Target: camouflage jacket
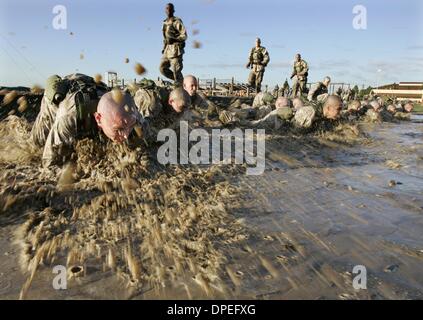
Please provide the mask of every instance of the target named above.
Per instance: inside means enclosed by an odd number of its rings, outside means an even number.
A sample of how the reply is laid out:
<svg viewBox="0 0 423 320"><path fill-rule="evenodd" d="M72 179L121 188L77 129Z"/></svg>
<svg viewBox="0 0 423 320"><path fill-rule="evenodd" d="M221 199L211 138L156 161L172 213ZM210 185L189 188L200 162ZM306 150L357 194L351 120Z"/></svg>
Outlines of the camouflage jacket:
<svg viewBox="0 0 423 320"><path fill-rule="evenodd" d="M309 93L308 94L308 100L316 100L319 95L328 93L328 88L321 82L320 82L313 84L313 85L310 89Z"/></svg>
<svg viewBox="0 0 423 320"><path fill-rule="evenodd" d="M270 60L270 58L268 52L265 47L259 46L261 47L254 47L250 50L249 59L249 63L254 71L259 72L259 71L263 71L268 64Z"/></svg>
<svg viewBox="0 0 423 320"><path fill-rule="evenodd" d="M214 104L212 102L208 100L206 96L201 92L197 92L194 96L191 97L191 107L194 109L201 109L199 110L205 109L207 110L211 104Z"/></svg>
<svg viewBox="0 0 423 320"><path fill-rule="evenodd" d="M134 100L140 114L149 124L151 129L150 133L153 137L158 129L167 128L175 129L179 127L179 121L185 121L192 122L196 118L191 111L187 107L182 113L177 113L168 103L169 96L171 89L163 87L157 87L153 89L140 88L135 92Z"/></svg>
<svg viewBox="0 0 423 320"><path fill-rule="evenodd" d="M308 74L308 65L306 61L305 60L301 60L299 61L294 63L293 69L292 76L296 75L300 80L305 79L307 78Z"/></svg>
<svg viewBox="0 0 423 320"><path fill-rule="evenodd" d="M172 17L164 20L162 28L163 36L164 40L163 55L169 59L173 58L178 57L184 54L185 41L187 40L187 33L184 25L181 19L176 17Z"/></svg>

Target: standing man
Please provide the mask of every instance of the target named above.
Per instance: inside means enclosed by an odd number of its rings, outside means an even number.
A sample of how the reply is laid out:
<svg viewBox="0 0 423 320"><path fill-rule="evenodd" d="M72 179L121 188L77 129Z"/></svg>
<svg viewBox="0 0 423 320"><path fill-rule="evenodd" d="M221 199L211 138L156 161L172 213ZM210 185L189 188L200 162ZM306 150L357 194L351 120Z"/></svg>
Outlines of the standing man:
<svg viewBox="0 0 423 320"><path fill-rule="evenodd" d="M261 85L265 69L270 60L270 58L266 48L261 46L261 42L260 38L256 38L256 46L251 49L249 57L249 61L246 66L248 68L252 68L249 77L248 82L251 87L255 88L258 94L261 90Z"/></svg>
<svg viewBox="0 0 423 320"><path fill-rule="evenodd" d="M300 97L302 93L303 93L306 86L308 74L308 65L306 61L302 59L300 54L296 54L291 79L293 79L292 95L293 99L295 97Z"/></svg>
<svg viewBox="0 0 423 320"><path fill-rule="evenodd" d="M187 40L187 33L182 21L180 18L174 16L175 9L173 3L167 3L165 11L168 18L164 20L162 29L164 40L164 46L162 52L163 56L160 65L160 72L166 77L174 81L175 84L182 84L183 78L182 72L183 66L183 57L186 38Z"/></svg>

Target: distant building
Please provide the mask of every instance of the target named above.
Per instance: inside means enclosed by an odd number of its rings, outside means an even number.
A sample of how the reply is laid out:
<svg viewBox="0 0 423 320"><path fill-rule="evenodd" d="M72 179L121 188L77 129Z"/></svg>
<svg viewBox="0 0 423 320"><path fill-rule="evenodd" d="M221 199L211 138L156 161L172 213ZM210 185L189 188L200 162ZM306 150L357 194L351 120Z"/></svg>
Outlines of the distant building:
<svg viewBox="0 0 423 320"><path fill-rule="evenodd" d="M417 102L423 102L423 82L401 82L397 84L397 83L381 86L377 88L373 89L373 93L379 96L383 96L388 97L395 98L399 100L409 100Z"/></svg>

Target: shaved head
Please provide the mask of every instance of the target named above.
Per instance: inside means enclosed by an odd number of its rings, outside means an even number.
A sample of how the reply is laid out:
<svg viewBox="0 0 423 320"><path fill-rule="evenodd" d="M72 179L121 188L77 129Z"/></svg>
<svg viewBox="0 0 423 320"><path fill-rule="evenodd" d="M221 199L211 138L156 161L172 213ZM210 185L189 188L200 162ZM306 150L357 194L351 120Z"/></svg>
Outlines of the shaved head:
<svg viewBox="0 0 423 320"><path fill-rule="evenodd" d="M95 118L98 125L101 128L105 135L113 141L120 143L127 139L138 119L138 113L133 99L129 93L122 93L122 99L118 100L114 98L112 92L105 93L100 100L97 107L97 111L95 114Z"/></svg>
<svg viewBox="0 0 423 320"><path fill-rule="evenodd" d="M168 102L171 107L178 113L182 112L185 109L183 108L187 108L191 105L191 101L190 96L186 90L180 87L171 91Z"/></svg>
<svg viewBox="0 0 423 320"><path fill-rule="evenodd" d="M183 86L184 90L188 92L188 93L191 97L195 95L198 89L198 83L196 77L195 77L192 75L187 75L186 77L185 75L183 82Z"/></svg>
<svg viewBox="0 0 423 320"><path fill-rule="evenodd" d="M392 104L391 104L387 106L386 110L392 114L395 114L396 112L396 107Z"/></svg>
<svg viewBox="0 0 423 320"><path fill-rule="evenodd" d="M351 111L357 111L361 108L361 104L360 101L356 100L354 100L350 102L348 106L348 110Z"/></svg>
<svg viewBox="0 0 423 320"><path fill-rule="evenodd" d="M286 97L278 97L275 103L276 108L286 107L290 107L290 100Z"/></svg>
<svg viewBox="0 0 423 320"><path fill-rule="evenodd" d="M410 103L406 103L404 106L404 109L407 113L411 113L412 112L414 108L413 104L409 102Z"/></svg>
<svg viewBox="0 0 423 320"><path fill-rule="evenodd" d="M303 108L303 103L301 99L297 97L298 98L294 98L292 102L294 109L297 110L301 108L302 106Z"/></svg>
<svg viewBox="0 0 423 320"><path fill-rule="evenodd" d="M327 119L335 120L339 118L342 108L343 104L342 100L339 96L335 95L330 95L324 104L323 109L323 116Z"/></svg>
<svg viewBox="0 0 423 320"><path fill-rule="evenodd" d="M378 101L374 100L370 102L370 104L375 111L379 111L379 110L381 107Z"/></svg>

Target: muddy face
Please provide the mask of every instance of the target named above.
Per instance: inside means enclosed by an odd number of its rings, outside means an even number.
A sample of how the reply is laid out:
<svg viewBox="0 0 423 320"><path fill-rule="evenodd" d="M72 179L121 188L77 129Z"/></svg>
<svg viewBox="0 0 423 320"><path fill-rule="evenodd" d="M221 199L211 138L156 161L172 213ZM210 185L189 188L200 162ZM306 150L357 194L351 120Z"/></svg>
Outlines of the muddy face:
<svg viewBox="0 0 423 320"><path fill-rule="evenodd" d="M276 108L288 107L290 106L290 102L288 98L284 97L280 97L276 100L275 104Z"/></svg>
<svg viewBox="0 0 423 320"><path fill-rule="evenodd" d="M294 109L297 110L301 108L302 106L303 108L303 103L301 99L297 98L295 98L292 102Z"/></svg>
<svg viewBox="0 0 423 320"><path fill-rule="evenodd" d="M175 112L180 113L184 111L185 106L183 102L178 100L170 100L170 105L173 109Z"/></svg>
<svg viewBox="0 0 423 320"><path fill-rule="evenodd" d="M378 102L374 100L374 101L371 102L370 105L374 110L374 111L378 112L381 111L381 105L378 103L380 102Z"/></svg>
<svg viewBox="0 0 423 320"><path fill-rule="evenodd" d="M387 111L391 113L392 114L396 113L396 109L394 105L390 104L392 105L388 105L387 107Z"/></svg>
<svg viewBox="0 0 423 320"><path fill-rule="evenodd" d="M404 108L405 112L410 113L412 112L414 108L413 104L409 103L408 103L404 105Z"/></svg>
<svg viewBox="0 0 423 320"><path fill-rule="evenodd" d="M136 123L136 118L133 116L124 116L117 114L106 115L100 116L99 113L96 117L99 126L107 137L114 142L121 143L127 140L134 127Z"/></svg>
<svg viewBox="0 0 423 320"><path fill-rule="evenodd" d="M340 116L343 104L341 99L337 96L329 96L328 100L326 102L323 107L323 115L326 119L335 120L339 118Z"/></svg>
<svg viewBox="0 0 423 320"><path fill-rule="evenodd" d="M359 101L355 100L351 102L348 106L348 111L350 111L355 112L359 110L361 106L361 103Z"/></svg>
<svg viewBox="0 0 423 320"><path fill-rule="evenodd" d="M197 91L198 87L197 82L195 79L190 77L191 78L184 79L183 86L183 87L188 93L191 97L195 95Z"/></svg>

